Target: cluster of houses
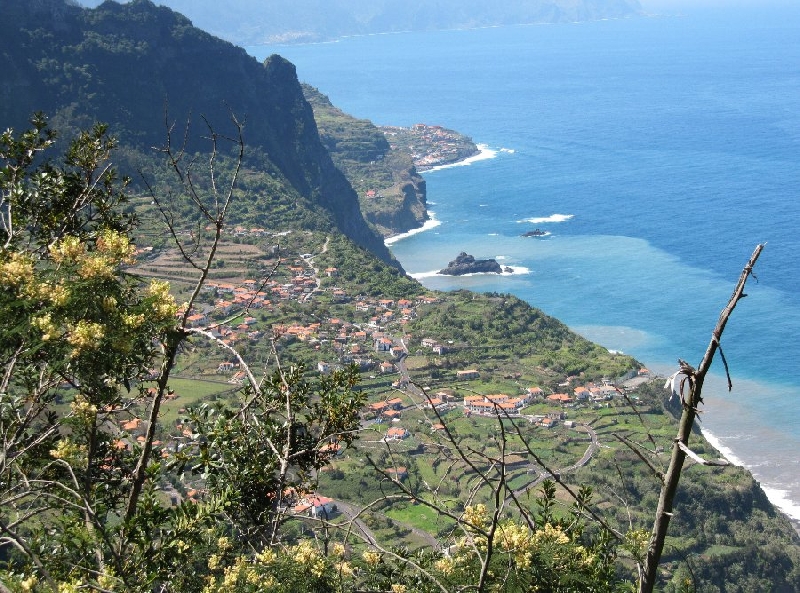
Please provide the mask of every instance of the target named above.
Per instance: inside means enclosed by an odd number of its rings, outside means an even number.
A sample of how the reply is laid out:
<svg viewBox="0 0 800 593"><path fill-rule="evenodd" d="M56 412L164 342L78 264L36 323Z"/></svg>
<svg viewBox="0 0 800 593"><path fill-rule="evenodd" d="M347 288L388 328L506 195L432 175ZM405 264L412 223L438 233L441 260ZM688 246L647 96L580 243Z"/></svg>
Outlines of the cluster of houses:
<svg viewBox="0 0 800 593"><path fill-rule="evenodd" d="M404 148L409 148L415 165L422 170L439 165L455 162L462 158L465 145L465 139L457 133L437 125L430 125L419 123L407 128L393 127L387 126L382 128L393 148L397 146L396 137L404 141Z"/></svg>
<svg viewBox="0 0 800 593"><path fill-rule="evenodd" d="M478 395L466 396L464 399L464 408L466 412L484 415L518 415L523 407L527 406L531 401L531 396L527 393L517 397L511 397L507 395L500 394L492 395Z"/></svg>

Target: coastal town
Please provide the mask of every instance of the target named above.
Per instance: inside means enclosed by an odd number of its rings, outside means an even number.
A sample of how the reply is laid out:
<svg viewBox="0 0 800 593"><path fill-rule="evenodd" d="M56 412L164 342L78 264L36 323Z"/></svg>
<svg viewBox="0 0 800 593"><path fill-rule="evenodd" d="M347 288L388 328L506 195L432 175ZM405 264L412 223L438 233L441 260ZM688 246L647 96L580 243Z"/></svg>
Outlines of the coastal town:
<svg viewBox="0 0 800 593"><path fill-rule="evenodd" d="M339 280L340 269L315 263L328 250L328 240L317 240L318 253L299 253L280 264L281 271L264 278L241 276L222 281L212 280L204 284L198 307L187 317L190 327L201 332L212 341L181 373L163 406L173 425L165 425L155 445L166 459L192 445L193 428L186 412L204 399L192 395L200 384L215 388L218 393L236 393L253 378L231 352L270 345L282 351L292 347L307 353L309 374L327 375L355 364L370 395L360 413L363 433L358 449L379 451L390 446L399 457L428 455L448 439L445 427L452 421L478 421L488 427L508 419L520 419L534 430L547 431L556 442L566 437L582 446L553 460L554 465L544 466L534 458L518 453L508 458L509 472L520 476L520 490L534 487L554 471L570 471L587 464L597 450L598 436L585 421L573 419L572 410L611 408L626 392L616 378L593 382L565 376L558 384L546 387L521 383L521 374L507 375L505 384L514 386L511 390L479 392L483 375L489 378L496 370L484 370L480 364L453 369L448 378L433 383L411 368L422 361L450 356L471 345L458 342L448 335L418 334L411 329L415 320L429 309L441 305L441 296L428 292L409 298L384 298L352 293ZM322 490L294 493L285 509L300 516L333 516L341 509L354 509L352 501L337 499ZM141 443L148 428L143 409L135 405L118 415L119 435L115 447L130 449ZM331 314L304 322L276 321L284 310L310 306L316 301L324 301ZM170 269L170 256L142 249L140 269L144 275ZM200 500L204 491L202 480L191 480L168 495L175 505L184 498ZM348 458L349 450L334 440L320 443L319 454L329 457L334 468ZM269 245L274 239L264 229L236 227L229 232L240 238ZM382 469L398 484L407 478L409 466L400 464ZM644 381L650 374L645 368L630 376ZM230 245L222 254L235 270ZM253 245L240 244L234 248L251 254Z"/></svg>
<svg viewBox="0 0 800 593"><path fill-rule="evenodd" d="M409 153L418 171L424 171L439 166L453 164L475 155L479 153L479 149L469 137L438 125L428 125L420 123L410 127L384 126L380 127L393 149Z"/></svg>

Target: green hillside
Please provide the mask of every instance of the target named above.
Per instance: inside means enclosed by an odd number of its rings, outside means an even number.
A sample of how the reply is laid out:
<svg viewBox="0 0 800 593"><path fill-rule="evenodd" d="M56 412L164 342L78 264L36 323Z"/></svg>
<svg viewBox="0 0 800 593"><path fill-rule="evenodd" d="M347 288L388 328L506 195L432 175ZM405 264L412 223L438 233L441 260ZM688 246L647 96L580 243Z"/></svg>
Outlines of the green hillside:
<svg viewBox="0 0 800 593"><path fill-rule="evenodd" d="M300 87L293 65L276 55L260 65L242 50L194 28L186 18L145 0L85 10L63 0L10 1L3 5L0 40L6 71L0 85L0 177L0 591L325 592L496 591L615 592L635 590L681 406L636 360L589 342L549 315L510 295L429 291L402 272L369 222L391 232L403 212L418 224L425 198L411 158L369 122L345 115L316 90ZM743 468L686 464L660 569L659 591L729 593L794 592L800 579L800 537ZM359 194L380 187L392 207L360 210ZM704 459L719 456L696 430L689 446ZM25 122L38 109L50 114L51 130L40 116Z"/></svg>

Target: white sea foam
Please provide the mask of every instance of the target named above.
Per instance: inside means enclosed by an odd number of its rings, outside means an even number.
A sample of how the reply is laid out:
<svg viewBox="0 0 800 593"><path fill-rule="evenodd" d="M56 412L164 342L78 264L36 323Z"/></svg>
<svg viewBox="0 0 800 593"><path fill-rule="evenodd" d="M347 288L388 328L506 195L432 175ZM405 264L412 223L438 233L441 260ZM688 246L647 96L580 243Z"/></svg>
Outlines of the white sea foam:
<svg viewBox="0 0 800 593"><path fill-rule="evenodd" d="M800 504L796 503L790 498L792 494L789 491L765 486L761 484L762 489L771 503L782 511L792 519L796 521L800 521Z"/></svg>
<svg viewBox="0 0 800 593"><path fill-rule="evenodd" d="M516 276L521 275L528 274L532 271L528 268L523 266L505 266L511 268L512 272L504 272L503 275L505 276L509 276L513 275Z"/></svg>
<svg viewBox="0 0 800 593"><path fill-rule="evenodd" d="M536 217L519 220L516 222L521 223L542 224L545 223L557 223L564 222L568 221L575 216L572 214L553 214L547 217Z"/></svg>
<svg viewBox="0 0 800 593"><path fill-rule="evenodd" d="M436 277L438 275L438 270L433 271L414 273L407 274L413 278L419 280L426 278Z"/></svg>
<svg viewBox="0 0 800 593"><path fill-rule="evenodd" d="M506 150L502 149L498 150L494 149L490 149L487 144L478 144L476 145L479 150L478 154L458 162L444 165L436 166L424 171L424 173L428 173L448 168L464 166L468 166L475 162L491 159L495 158L499 152Z"/></svg>
<svg viewBox="0 0 800 593"><path fill-rule="evenodd" d="M458 276L440 275L437 270L424 272L410 273L409 276L415 279L420 280L427 278L443 277L448 278L470 277L477 276L516 276L530 273L530 269L522 266L503 266L504 270L506 267L511 268L512 272L507 272L503 271L500 275L492 272L488 272L467 274L463 274Z"/></svg>
<svg viewBox="0 0 800 593"><path fill-rule="evenodd" d="M778 508L795 521L800 521L800 504L791 499L792 492L783 489L767 486L760 482L760 486L772 504ZM761 465L768 465L767 463L763 464L745 464L740 458L735 455L731 449L723 444L720 439L706 429L701 427L701 431L705 439L727 459L731 463L735 465L744 467L753 474L756 479L760 478L759 473L757 468Z"/></svg>
<svg viewBox="0 0 800 593"><path fill-rule="evenodd" d="M723 457L731 463L735 465L744 467L745 465L743 461L735 455L731 449L722 444L719 438L714 435L705 428L701 428L701 431L705 439L716 449L720 452Z"/></svg>
<svg viewBox="0 0 800 593"><path fill-rule="evenodd" d="M422 227L408 231L408 232L399 234L385 239L384 244L390 245L399 241L417 234L423 232L430 230L440 225L442 221L436 220L434 212L428 210L429 219L424 223Z"/></svg>

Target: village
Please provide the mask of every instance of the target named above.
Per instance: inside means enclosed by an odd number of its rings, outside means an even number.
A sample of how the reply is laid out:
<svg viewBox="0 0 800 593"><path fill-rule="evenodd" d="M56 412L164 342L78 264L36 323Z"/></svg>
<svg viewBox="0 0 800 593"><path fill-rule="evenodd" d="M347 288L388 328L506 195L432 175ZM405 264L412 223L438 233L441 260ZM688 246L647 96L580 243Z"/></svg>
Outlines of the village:
<svg viewBox="0 0 800 593"><path fill-rule="evenodd" d="M418 123L409 128L393 126L384 126L380 127L393 149L400 149L409 153L418 171L423 171L435 167L455 163L475 155L480 151L470 138L438 125L429 125Z"/></svg>
<svg viewBox="0 0 800 593"><path fill-rule="evenodd" d="M413 335L408 327L424 308L438 304L439 298L429 293L412 298L389 299L350 294L337 283L338 268L316 269L312 253L302 253L285 266L285 277L263 279L245 278L239 282L209 281L204 287L200 307L186 318L191 327L202 331L223 348L212 348L202 357L204 367L193 372L226 383L235 391L249 380L237 357L226 355L227 349L272 342L279 344L295 343L316 357L312 371L324 375L349 365L356 365L373 388L362 411L363 447L399 447L401 455L424 453L451 418L473 419L490 423L516 417L537 428L579 430L591 436L590 446L576 464L584 465L591 457L597 439L591 429L570 418L572 408L605 406L623 394L613 380L579 383L573 376L560 384L561 391L548 392L536 385L519 386L514 392L480 394L469 388L481 380L481 367L460 368L453 373L451 386L441 385L434 389L422 386L406 365L410 348L414 357L448 355L460 347L446 336ZM165 458L190 445L192 432L179 390L169 392L165 405L179 406L173 427L163 427L163 438L153 443ZM335 500L321 492L305 492L287 496L286 510L301 516L330 517L340 508L351 508L346 501ZM303 304L323 298L341 313L306 323L269 322L287 303ZM142 442L148 424L134 413L120 416L117 449L133 448ZM509 468L534 476L531 485L549 474L520 454L508 457ZM204 495L202 481L188 484L184 491L170 490L167 494L174 505L183 497L198 500ZM320 451L335 461L348 453L337 442L320 442ZM408 478L408 467L396 464L382 470L398 483ZM638 375L648 376L643 368Z"/></svg>

